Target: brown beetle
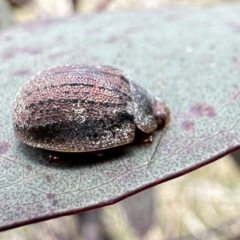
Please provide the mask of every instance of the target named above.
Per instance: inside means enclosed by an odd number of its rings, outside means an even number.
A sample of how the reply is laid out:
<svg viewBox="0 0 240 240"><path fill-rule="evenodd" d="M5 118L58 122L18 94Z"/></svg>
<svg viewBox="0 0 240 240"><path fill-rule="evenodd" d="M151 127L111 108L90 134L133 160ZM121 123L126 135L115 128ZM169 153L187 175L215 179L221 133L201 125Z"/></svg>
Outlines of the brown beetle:
<svg viewBox="0 0 240 240"><path fill-rule="evenodd" d="M161 99L153 95L120 71L112 67L104 66L66 65L45 70L34 76L21 88L16 97L13 108L13 123L15 132L18 138L27 144L36 147L55 151L66 152L82 152L97 151L114 147L130 143L134 140L136 129L138 129L149 136L145 141L151 141L151 133L160 125L165 126L169 120L169 109Z"/></svg>

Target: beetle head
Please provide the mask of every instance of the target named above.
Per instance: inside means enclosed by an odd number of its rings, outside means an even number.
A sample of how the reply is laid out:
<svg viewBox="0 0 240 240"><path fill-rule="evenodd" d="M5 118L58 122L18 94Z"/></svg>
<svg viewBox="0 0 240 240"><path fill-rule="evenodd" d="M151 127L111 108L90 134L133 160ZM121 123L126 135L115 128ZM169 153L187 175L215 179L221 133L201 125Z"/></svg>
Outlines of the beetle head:
<svg viewBox="0 0 240 240"><path fill-rule="evenodd" d="M166 105L164 101L160 98L155 96L154 109L155 118L157 123L160 127L163 127L169 123L170 119L170 111L168 107Z"/></svg>

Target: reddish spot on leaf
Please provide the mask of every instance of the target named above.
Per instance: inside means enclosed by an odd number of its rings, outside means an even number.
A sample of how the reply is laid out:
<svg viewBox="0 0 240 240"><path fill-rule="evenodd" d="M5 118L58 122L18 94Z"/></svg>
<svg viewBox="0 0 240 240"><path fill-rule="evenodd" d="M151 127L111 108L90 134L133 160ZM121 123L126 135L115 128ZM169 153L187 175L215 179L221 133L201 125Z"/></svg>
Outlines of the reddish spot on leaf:
<svg viewBox="0 0 240 240"><path fill-rule="evenodd" d="M204 103L202 104L197 104L191 107L190 112L192 114L196 116L201 116L199 117L205 116L212 117L216 116L216 114L214 108L210 105Z"/></svg>
<svg viewBox="0 0 240 240"><path fill-rule="evenodd" d="M11 145L7 142L0 142L0 156L4 154L6 152L7 152L10 146Z"/></svg>
<svg viewBox="0 0 240 240"><path fill-rule="evenodd" d="M30 75L31 72L27 69L23 69L19 71L13 73L13 75L17 76L21 76Z"/></svg>
<svg viewBox="0 0 240 240"><path fill-rule="evenodd" d="M181 125L182 127L185 131L189 131L194 129L194 122L186 120L187 121L183 121Z"/></svg>
<svg viewBox="0 0 240 240"><path fill-rule="evenodd" d="M3 60L6 60L12 58L16 55L17 51L16 49L9 49L5 51L4 51L3 55L1 56L3 56Z"/></svg>
<svg viewBox="0 0 240 240"><path fill-rule="evenodd" d="M47 198L50 199L54 199L56 196L56 194L53 194L49 193L48 195L47 193Z"/></svg>
<svg viewBox="0 0 240 240"><path fill-rule="evenodd" d="M54 200L52 204L54 206L56 206L58 202L58 200Z"/></svg>
<svg viewBox="0 0 240 240"><path fill-rule="evenodd" d="M10 40L11 41L13 39L12 36L8 35L5 35L3 39L5 41L6 41L8 44Z"/></svg>
<svg viewBox="0 0 240 240"><path fill-rule="evenodd" d="M237 23L229 23L228 25L234 30L237 32L240 32L240 25Z"/></svg>
<svg viewBox="0 0 240 240"><path fill-rule="evenodd" d="M121 38L118 36L111 36L107 41L107 43L113 43L119 40Z"/></svg>
<svg viewBox="0 0 240 240"><path fill-rule="evenodd" d="M43 25L45 30L46 30L46 27L50 26L56 22L58 20L54 19L47 19L47 20L37 23L29 22L31 23L25 24L19 27L21 28L25 31L29 33L32 33L33 34L40 31L43 31ZM60 20L61 22L61 19Z"/></svg>
<svg viewBox="0 0 240 240"><path fill-rule="evenodd" d="M26 167L28 171L31 171L32 170L32 166L31 165L27 165Z"/></svg>
<svg viewBox="0 0 240 240"><path fill-rule="evenodd" d="M237 64L239 64L240 62L240 58L238 56L234 56L232 59L233 62Z"/></svg>
<svg viewBox="0 0 240 240"><path fill-rule="evenodd" d="M21 49L21 51L32 55L37 55L43 53L43 49L39 48L25 48Z"/></svg>
<svg viewBox="0 0 240 240"><path fill-rule="evenodd" d="M62 52L58 52L60 53L55 53L50 55L49 58L49 59L53 60L54 59L58 59L64 56L64 53Z"/></svg>
<svg viewBox="0 0 240 240"><path fill-rule="evenodd" d="M240 58L235 56L232 58L232 60L238 71L240 71Z"/></svg>

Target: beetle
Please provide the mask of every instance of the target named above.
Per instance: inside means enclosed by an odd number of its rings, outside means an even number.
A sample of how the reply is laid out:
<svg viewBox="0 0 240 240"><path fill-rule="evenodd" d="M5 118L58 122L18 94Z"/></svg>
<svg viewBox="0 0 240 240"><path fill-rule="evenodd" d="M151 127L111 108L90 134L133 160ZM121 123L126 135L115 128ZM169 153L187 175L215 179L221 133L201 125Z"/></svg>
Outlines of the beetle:
<svg viewBox="0 0 240 240"><path fill-rule="evenodd" d="M94 152L127 144L133 141L137 129L149 136L142 141L148 142L152 141L152 133L160 126L164 127L169 121L170 111L162 99L152 94L136 82L119 70L109 66L65 65L45 70L33 76L19 91L16 96L13 107L12 114L14 130L17 137L23 142L31 146L54 151L65 152Z"/></svg>

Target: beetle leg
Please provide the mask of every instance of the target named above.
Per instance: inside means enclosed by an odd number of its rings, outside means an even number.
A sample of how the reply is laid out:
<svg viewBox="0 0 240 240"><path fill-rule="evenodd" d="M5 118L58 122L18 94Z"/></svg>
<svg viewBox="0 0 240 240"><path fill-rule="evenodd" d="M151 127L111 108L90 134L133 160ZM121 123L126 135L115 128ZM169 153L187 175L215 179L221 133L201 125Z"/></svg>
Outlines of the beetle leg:
<svg viewBox="0 0 240 240"><path fill-rule="evenodd" d="M104 154L104 152L102 151L95 151L91 153L95 155L98 157L102 157Z"/></svg>
<svg viewBox="0 0 240 240"><path fill-rule="evenodd" d="M48 156L49 162L53 162L59 160L60 159L60 155L59 155L55 153L50 153Z"/></svg>
<svg viewBox="0 0 240 240"><path fill-rule="evenodd" d="M151 135L146 135L142 137L142 142L147 143L151 143L153 140L153 136Z"/></svg>

